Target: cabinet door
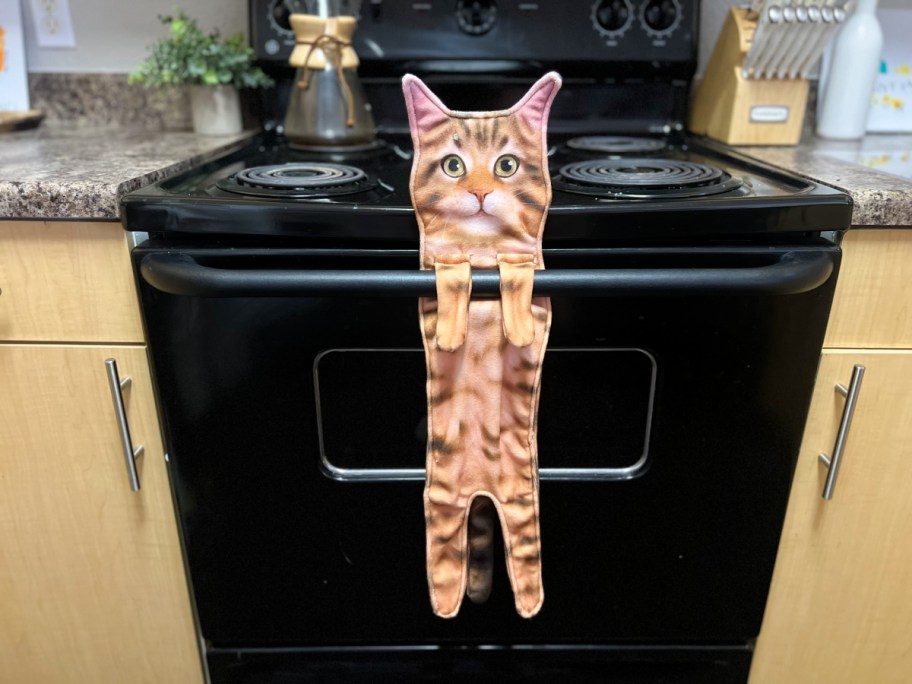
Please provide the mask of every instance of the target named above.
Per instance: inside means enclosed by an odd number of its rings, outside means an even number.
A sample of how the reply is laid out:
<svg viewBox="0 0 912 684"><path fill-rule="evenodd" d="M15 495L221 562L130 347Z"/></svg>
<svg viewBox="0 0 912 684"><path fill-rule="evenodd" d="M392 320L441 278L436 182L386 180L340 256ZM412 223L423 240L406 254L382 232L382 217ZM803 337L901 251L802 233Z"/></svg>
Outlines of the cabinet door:
<svg viewBox="0 0 912 684"><path fill-rule="evenodd" d="M0 221L0 341L49 342L141 343L144 338L125 232L118 222L26 221Z"/></svg>
<svg viewBox="0 0 912 684"><path fill-rule="evenodd" d="M155 414L145 348L136 346L115 347L0 344L0 585L0 682L46 683L200 682L202 678L167 475ZM115 358L121 375L133 379L124 394L133 440L145 450L138 460L141 491L131 492L105 367L106 358Z"/></svg>
<svg viewBox="0 0 912 684"><path fill-rule="evenodd" d="M908 435L912 421L912 352L878 352L826 351L822 359L810 417L798 464L769 599L752 669L751 684L781 684L823 682L829 684L873 682L880 684L908 682L912 671L912 441ZM848 385L854 363L867 367L832 500L821 499L826 473L818 458L820 451L830 455L845 399L833 389L837 383Z"/></svg>
<svg viewBox="0 0 912 684"><path fill-rule="evenodd" d="M864 229L848 231L843 242L843 259L824 346L830 348L876 348L907 349L912 347L912 294L907 285L912 279L912 231L904 229Z"/></svg>

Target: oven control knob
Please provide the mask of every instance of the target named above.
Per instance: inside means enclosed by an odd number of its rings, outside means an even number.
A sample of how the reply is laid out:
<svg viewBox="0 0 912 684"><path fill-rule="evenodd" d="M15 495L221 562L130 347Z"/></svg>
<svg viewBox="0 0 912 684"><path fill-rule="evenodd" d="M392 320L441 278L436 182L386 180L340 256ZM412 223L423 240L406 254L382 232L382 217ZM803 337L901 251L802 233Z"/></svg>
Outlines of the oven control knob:
<svg viewBox="0 0 912 684"><path fill-rule="evenodd" d="M290 19L291 11L284 0L271 0L268 11L268 21L279 34L294 34L290 24Z"/></svg>
<svg viewBox="0 0 912 684"><path fill-rule="evenodd" d="M669 35L677 28L681 21L681 9L678 0L646 0L642 6L640 16L643 27L648 35L655 38L663 38Z"/></svg>
<svg viewBox="0 0 912 684"><path fill-rule="evenodd" d="M495 0L458 0L456 8L456 16L459 29L470 35L481 35L488 32L493 26L496 20L497 8Z"/></svg>
<svg viewBox="0 0 912 684"><path fill-rule="evenodd" d="M629 27L633 21L634 11L629 0L597 0L592 7L591 17L594 28L604 36L614 38L620 37Z"/></svg>

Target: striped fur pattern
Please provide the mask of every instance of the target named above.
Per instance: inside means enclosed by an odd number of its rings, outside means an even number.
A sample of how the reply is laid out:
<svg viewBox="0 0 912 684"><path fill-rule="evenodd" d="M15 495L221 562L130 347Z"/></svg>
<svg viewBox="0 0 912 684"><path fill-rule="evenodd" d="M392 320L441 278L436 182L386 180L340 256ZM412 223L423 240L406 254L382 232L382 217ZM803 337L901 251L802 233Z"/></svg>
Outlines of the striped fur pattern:
<svg viewBox="0 0 912 684"><path fill-rule="evenodd" d="M546 74L512 109L487 113L450 111L419 79L406 75L403 84L415 151L410 187L421 233L421 268L436 271L437 297L420 299L419 309L427 363L428 430L427 477L424 496L427 531L427 572L432 608L441 618L457 615L464 595L477 602L486 600L491 590L494 530L499 521L503 533L508 570L518 614L532 618L543 603L536 428L541 371L551 320L550 300L532 296L533 271L544 268L541 242L551 191L547 165L546 125L548 112L561 83L558 74ZM501 299L471 299L471 270L496 269L500 271Z"/></svg>

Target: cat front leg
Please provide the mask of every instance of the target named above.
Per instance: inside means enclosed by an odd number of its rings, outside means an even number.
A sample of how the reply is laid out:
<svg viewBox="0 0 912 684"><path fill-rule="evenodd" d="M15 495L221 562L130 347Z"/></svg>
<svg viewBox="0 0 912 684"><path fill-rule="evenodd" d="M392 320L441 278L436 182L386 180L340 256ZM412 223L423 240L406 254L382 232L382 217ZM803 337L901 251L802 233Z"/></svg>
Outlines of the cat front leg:
<svg viewBox="0 0 912 684"><path fill-rule="evenodd" d="M504 335L511 344L518 347L526 347L534 342L535 328L532 307L532 295L535 267L535 257L531 254L497 254L497 261L500 274L500 283L502 306L502 316Z"/></svg>
<svg viewBox="0 0 912 684"><path fill-rule="evenodd" d="M453 352L462 346L465 340L468 324L468 314L472 283L470 257L464 254L439 256L434 261L438 307L436 329L436 345L439 350Z"/></svg>

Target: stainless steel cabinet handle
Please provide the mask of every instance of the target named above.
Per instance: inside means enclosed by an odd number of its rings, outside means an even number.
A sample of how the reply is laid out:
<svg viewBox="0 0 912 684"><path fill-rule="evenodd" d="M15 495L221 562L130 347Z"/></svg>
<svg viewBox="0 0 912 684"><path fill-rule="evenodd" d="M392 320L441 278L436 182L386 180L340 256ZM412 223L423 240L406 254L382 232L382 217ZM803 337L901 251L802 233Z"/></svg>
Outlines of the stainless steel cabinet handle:
<svg viewBox="0 0 912 684"><path fill-rule="evenodd" d="M818 455L819 461L825 464L828 469L827 477L822 495L823 499L828 500L832 499L841 461L843 456L865 370L864 365L855 365L848 389L843 384L836 384L835 389L846 398L841 420L834 447L832 459L823 452Z"/></svg>
<svg viewBox="0 0 912 684"><path fill-rule="evenodd" d="M144 449L143 445L133 448L123 397L122 391L132 380L128 377L120 378L117 370L116 359L106 359L105 364L118 424L131 490L135 492L140 491L140 482L136 462Z"/></svg>

